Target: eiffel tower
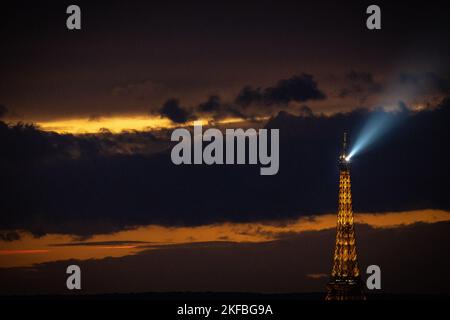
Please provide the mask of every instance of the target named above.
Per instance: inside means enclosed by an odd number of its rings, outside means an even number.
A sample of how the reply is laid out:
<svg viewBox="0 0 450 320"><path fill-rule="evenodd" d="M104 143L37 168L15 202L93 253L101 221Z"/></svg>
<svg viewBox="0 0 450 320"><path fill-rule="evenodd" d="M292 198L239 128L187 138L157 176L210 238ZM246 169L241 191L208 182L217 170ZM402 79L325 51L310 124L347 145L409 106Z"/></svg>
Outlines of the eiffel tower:
<svg viewBox="0 0 450 320"><path fill-rule="evenodd" d="M346 133L344 133L343 146L342 152L339 158L339 169L340 173L339 184L339 208L337 218L337 229L332 271L330 281L327 286L327 291L326 300L365 300L365 296L362 287L360 276L360 271L357 260L356 245L356 239L354 227L354 219L352 207L352 202L350 172L350 164L346 149L347 145Z"/></svg>

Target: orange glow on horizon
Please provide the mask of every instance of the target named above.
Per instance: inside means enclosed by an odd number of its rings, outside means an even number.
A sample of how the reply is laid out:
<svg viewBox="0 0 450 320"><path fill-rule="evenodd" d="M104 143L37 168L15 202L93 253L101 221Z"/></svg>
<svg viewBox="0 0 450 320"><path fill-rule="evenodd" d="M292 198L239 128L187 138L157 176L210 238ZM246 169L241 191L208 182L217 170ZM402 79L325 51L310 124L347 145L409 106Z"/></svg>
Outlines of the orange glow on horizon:
<svg viewBox="0 0 450 320"><path fill-rule="evenodd" d="M100 249L133 249L138 247L135 245L131 245L129 246L103 246L97 247Z"/></svg>
<svg viewBox="0 0 450 320"><path fill-rule="evenodd" d="M33 250L0 250L0 255L8 255L25 254L36 254L47 253L51 251L49 250L42 250L37 249Z"/></svg>
<svg viewBox="0 0 450 320"><path fill-rule="evenodd" d="M114 133L119 133L123 131L132 130L140 131L156 129L168 129L183 126L193 126L195 122L204 126L211 123L222 124L231 124L245 121L244 119L238 118L228 118L217 121L215 121L211 118L204 118L182 124L174 123L168 119L157 116L139 115L125 115L121 116L102 117L93 120L86 118L66 119L42 121L37 121L36 124L41 130L54 132L62 134L66 133L73 134L87 134L98 133L101 129L106 129Z"/></svg>
<svg viewBox="0 0 450 320"><path fill-rule="evenodd" d="M67 119L45 121L35 122L43 131L51 131L59 133L83 134L92 133L97 133L102 129L107 129L115 134L125 130L143 130L163 128L167 128L173 125L169 119L159 117L141 116L115 116L111 117L105 117L93 120L87 118Z"/></svg>

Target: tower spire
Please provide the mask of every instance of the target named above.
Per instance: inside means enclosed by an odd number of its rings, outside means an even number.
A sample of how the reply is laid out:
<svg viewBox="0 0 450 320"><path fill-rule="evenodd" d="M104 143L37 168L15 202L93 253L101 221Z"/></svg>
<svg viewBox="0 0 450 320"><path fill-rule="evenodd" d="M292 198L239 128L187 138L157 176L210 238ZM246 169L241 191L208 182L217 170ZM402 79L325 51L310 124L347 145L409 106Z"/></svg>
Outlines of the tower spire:
<svg viewBox="0 0 450 320"><path fill-rule="evenodd" d="M341 153L339 157L339 161L340 169L348 169L349 163L347 151L347 132L344 131L342 144L342 148Z"/></svg>
<svg viewBox="0 0 450 320"><path fill-rule="evenodd" d="M343 144L342 151L342 155L347 156L347 132L344 131L343 138Z"/></svg>
<svg viewBox="0 0 450 320"><path fill-rule="evenodd" d="M352 200L349 162L347 159L346 149L347 145L347 135L344 131L343 145L343 149L339 158L339 170L340 168L339 187L338 212L337 217L336 240L333 260L333 264L330 281L327 286L327 293L326 300L360 300L365 298L362 288L360 277L360 272L357 260L356 245L356 239L354 227L354 217L352 207Z"/></svg>

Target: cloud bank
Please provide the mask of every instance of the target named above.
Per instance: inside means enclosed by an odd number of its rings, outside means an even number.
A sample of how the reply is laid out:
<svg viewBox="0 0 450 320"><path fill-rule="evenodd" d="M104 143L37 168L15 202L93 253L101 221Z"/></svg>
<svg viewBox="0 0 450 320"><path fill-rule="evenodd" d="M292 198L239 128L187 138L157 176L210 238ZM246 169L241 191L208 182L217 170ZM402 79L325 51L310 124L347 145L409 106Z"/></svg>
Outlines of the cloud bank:
<svg viewBox="0 0 450 320"><path fill-rule="evenodd" d="M48 233L68 233L83 236L98 233L108 233L146 224L179 225L197 225L228 221L258 221L336 212L338 172L336 162L343 130L349 130L351 143L373 112L385 112L361 109L329 116L307 113L297 117L282 111L267 123L266 128L280 128L280 172L272 177L259 177L258 166L174 166L171 161L168 135L149 133L125 133L121 135L104 134L83 136L62 135L40 131L32 126L0 124L0 138L2 151L0 189L2 195L0 225L0 230L25 229L37 235ZM447 168L450 158L447 139L450 135L450 99L445 99L438 107L418 112L403 108L386 116L395 118L399 124L396 128L354 159L352 166L354 205L356 211L379 212L424 209L450 209L448 182L450 178Z"/></svg>

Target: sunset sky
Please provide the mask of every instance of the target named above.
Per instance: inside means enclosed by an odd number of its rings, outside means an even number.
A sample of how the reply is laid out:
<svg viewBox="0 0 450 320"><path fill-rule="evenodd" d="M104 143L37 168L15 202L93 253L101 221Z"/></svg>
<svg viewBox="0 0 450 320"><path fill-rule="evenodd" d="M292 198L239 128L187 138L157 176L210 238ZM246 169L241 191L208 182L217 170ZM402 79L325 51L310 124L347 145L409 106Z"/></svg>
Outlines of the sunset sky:
<svg viewBox="0 0 450 320"><path fill-rule="evenodd" d="M76 1L82 11L82 30L69 32L66 27L68 1L44 1L6 5L0 14L0 187L0 294L65 293L65 266L76 263L86 272L86 293L170 291L323 292L330 270L336 222L338 179L337 161L343 132L348 130L350 147L358 138L367 123L380 114L394 125L352 160L352 184L359 256L364 276L366 265L379 264L384 272L383 291L403 293L449 293L450 282L443 274L450 266L448 255L450 240L450 153L447 142L450 137L450 53L448 12L437 3L412 4L401 1L382 2L382 30L370 31L365 26L367 1L167 1L157 4L147 1ZM280 171L275 176L259 176L259 166L174 166L170 159L170 132L179 126L191 129L195 120L205 127L280 129ZM409 278L422 272L428 275L412 285Z"/></svg>

